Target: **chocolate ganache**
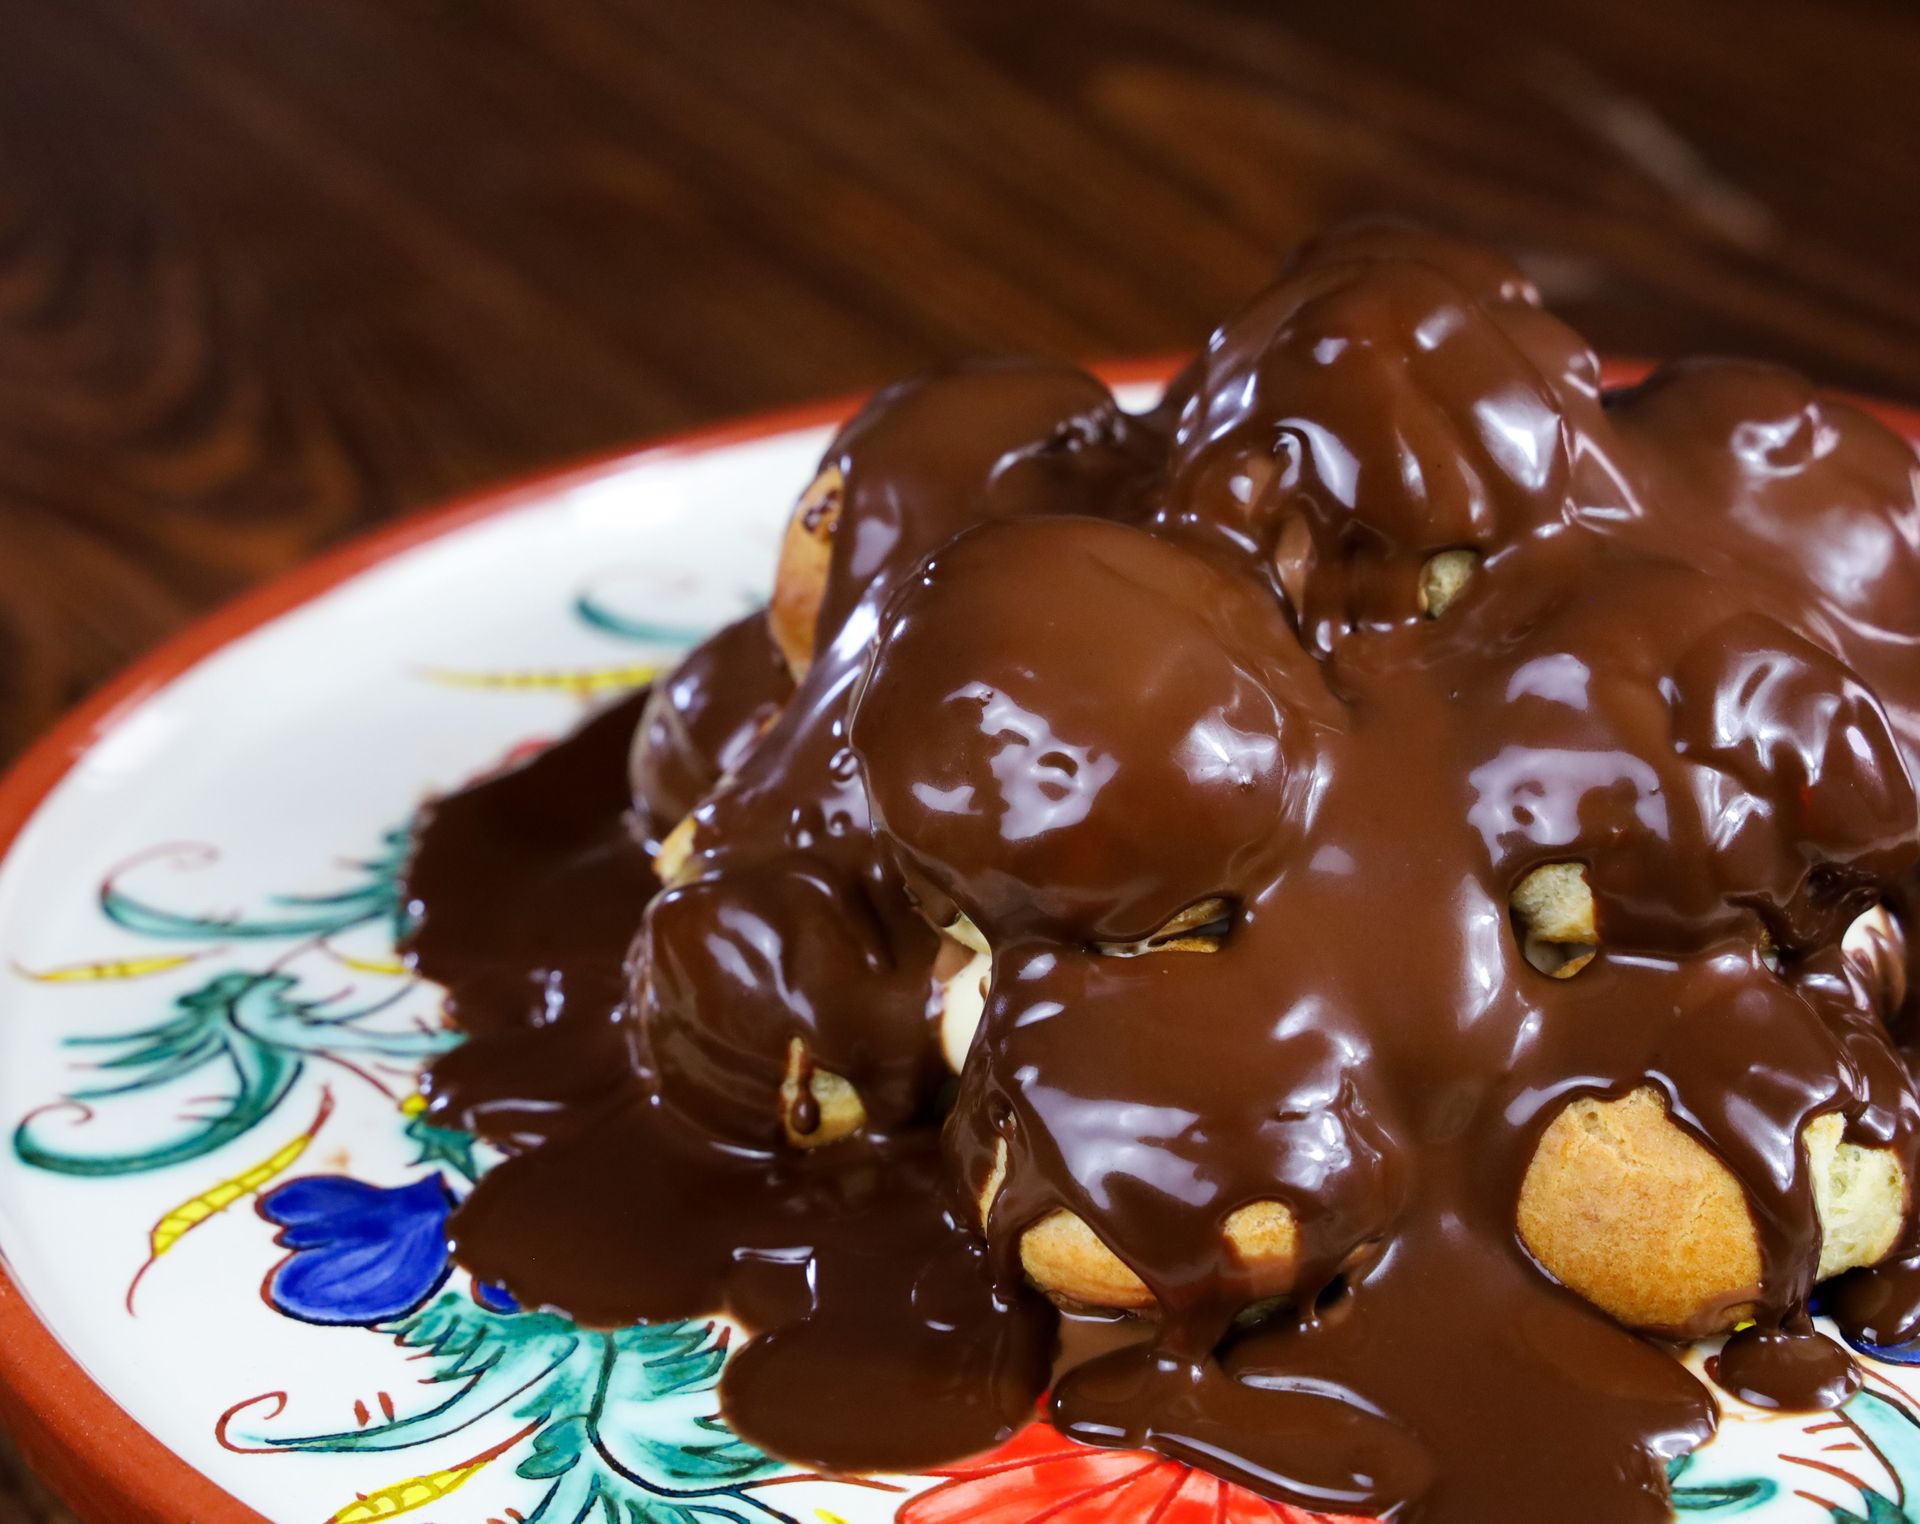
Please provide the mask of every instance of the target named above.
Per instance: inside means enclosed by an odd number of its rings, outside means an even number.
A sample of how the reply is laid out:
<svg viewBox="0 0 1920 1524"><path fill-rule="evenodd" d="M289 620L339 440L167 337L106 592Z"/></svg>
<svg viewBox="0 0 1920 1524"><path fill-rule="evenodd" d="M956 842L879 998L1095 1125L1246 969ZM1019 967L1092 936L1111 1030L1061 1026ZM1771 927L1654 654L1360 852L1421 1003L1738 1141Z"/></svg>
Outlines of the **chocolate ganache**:
<svg viewBox="0 0 1920 1524"><path fill-rule="evenodd" d="M479 1276L593 1324L729 1313L751 1334L721 1382L728 1420L769 1451L828 1469L921 1470L998 1442L1035 1411L1088 1444L1151 1447L1306 1509L1441 1524L1520 1518L1606 1524L1667 1518L1670 1464L1712 1434L1717 1404L1665 1340L1736 1331L1709 1370L1745 1400L1791 1409L1841 1402L1858 1376L1807 1316L1816 1282L1856 1338L1905 1338L1920 1312L1908 925L1920 855L1920 463L1904 440L1781 369L1697 361L1606 391L1594 356L1498 255L1425 233L1366 227L1314 243L1140 416L1079 370L1035 361L979 364L883 391L836 437L789 527L770 609L722 630L657 687L599 714L571 739L432 808L408 872L413 958L470 1038L428 1076L433 1111L507 1151L452 1220L456 1254ZM1126 1310L1134 1336L1060 1360L1057 1304Z"/></svg>

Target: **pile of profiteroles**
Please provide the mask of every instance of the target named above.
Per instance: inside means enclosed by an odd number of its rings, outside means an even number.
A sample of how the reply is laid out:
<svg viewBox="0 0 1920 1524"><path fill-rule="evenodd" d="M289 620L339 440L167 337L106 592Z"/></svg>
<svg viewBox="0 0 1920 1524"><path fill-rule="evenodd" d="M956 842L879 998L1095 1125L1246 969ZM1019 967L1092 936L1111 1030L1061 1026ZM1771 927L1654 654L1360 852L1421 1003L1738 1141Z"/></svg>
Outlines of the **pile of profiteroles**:
<svg viewBox="0 0 1920 1524"><path fill-rule="evenodd" d="M883 391L835 438L788 524L769 607L718 632L671 674L542 755L433 806L409 872L414 956L470 1039L430 1074L434 1110L506 1151L453 1219L457 1254L476 1275L593 1324L729 1313L749 1332L721 1384L727 1419L770 1451L828 1469L922 1470L995 1443L1036 1413L1089 1444L1151 1447L1306 1509L1445 1524L1517 1518L1608 1524L1665 1518L1670 1467L1712 1433L1718 1404L1669 1340L1733 1333L1705 1370L1726 1390L1763 1407L1831 1407L1858 1383L1850 1355L1809 1321L1813 1295L1859 1344L1899 1341L1920 1318L1920 1242L1910 1212L1920 1116L1909 1060L1907 919L1920 857L1920 462L1901 437L1786 371L1745 361L1676 364L1621 390L1503 258L1433 235L1369 227L1314 243L1140 415L1079 369L1031 360L977 364Z"/></svg>

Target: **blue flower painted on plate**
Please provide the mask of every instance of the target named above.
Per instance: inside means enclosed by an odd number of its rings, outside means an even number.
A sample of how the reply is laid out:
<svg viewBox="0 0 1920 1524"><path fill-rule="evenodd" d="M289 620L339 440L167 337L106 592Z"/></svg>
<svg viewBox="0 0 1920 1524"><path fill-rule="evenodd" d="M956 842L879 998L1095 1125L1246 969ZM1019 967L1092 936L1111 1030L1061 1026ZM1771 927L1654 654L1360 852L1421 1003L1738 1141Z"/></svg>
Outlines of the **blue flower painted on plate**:
<svg viewBox="0 0 1920 1524"><path fill-rule="evenodd" d="M505 1287L476 1281L472 1284L471 1293L474 1301L485 1310L502 1315L512 1315L521 1311L521 1304Z"/></svg>
<svg viewBox="0 0 1920 1524"><path fill-rule="evenodd" d="M281 1313L313 1324L370 1326L405 1315L423 1306L448 1278L451 1266L445 1225L456 1200L444 1177L435 1173L405 1186L382 1188L339 1175L298 1178L264 1195L257 1205L260 1215L280 1228L275 1242L292 1251L268 1276L264 1290L270 1303Z"/></svg>

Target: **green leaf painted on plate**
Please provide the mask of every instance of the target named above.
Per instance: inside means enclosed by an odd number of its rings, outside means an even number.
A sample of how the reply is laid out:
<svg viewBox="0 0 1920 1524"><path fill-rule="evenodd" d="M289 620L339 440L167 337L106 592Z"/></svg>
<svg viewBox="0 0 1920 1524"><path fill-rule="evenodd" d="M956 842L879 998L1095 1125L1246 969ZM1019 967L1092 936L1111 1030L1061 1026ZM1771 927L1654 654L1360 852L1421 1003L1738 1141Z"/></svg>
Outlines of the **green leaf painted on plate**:
<svg viewBox="0 0 1920 1524"><path fill-rule="evenodd" d="M185 913L150 904L127 894L110 881L100 890L100 907L110 921L140 935L172 939L247 938L285 938L334 935L373 921L386 921L397 944L409 930L409 918L400 896L399 878L411 846L411 825L402 825L386 832L374 857L350 864L360 876L357 881L340 890L314 895L276 895L269 897L268 908L251 914L219 915Z"/></svg>
<svg viewBox="0 0 1920 1524"><path fill-rule="evenodd" d="M1836 1506L1831 1512L1832 1524L1914 1524L1914 1515L1879 1492L1871 1490L1863 1494L1864 1514Z"/></svg>
<svg viewBox="0 0 1920 1524"><path fill-rule="evenodd" d="M440 1165L453 1169L471 1182L478 1181L479 1172L475 1156L475 1141L473 1135L464 1131L442 1127L430 1122L423 1114L411 1117L405 1128L406 1135L419 1148L415 1163L425 1165Z"/></svg>
<svg viewBox="0 0 1920 1524"><path fill-rule="evenodd" d="M644 619L615 611L590 590L578 595L573 605L575 616L591 627L605 633L636 642L684 649L693 646L707 633L706 629Z"/></svg>
<svg viewBox="0 0 1920 1524"><path fill-rule="evenodd" d="M39 1110L19 1123L12 1140L17 1158L31 1167L77 1176L113 1176L161 1169L209 1154L247 1132L274 1111L298 1081L308 1057L353 1054L406 1062L419 1062L458 1042L458 1034L436 1030L379 1031L361 1025L393 1002L337 1011L333 1000L296 999L297 979L287 973L228 970L175 999L171 1015L160 1022L123 1033L65 1038L65 1046L89 1052L95 1081L68 1091L64 1105ZM88 1149L89 1126L64 1125L57 1142L46 1135L51 1116L79 1109L90 1119L102 1110L203 1074L210 1091L182 1121L172 1110L143 1104L137 1114L169 1123L159 1135L130 1148L117 1141L124 1133L111 1127L100 1128L101 1149Z"/></svg>
<svg viewBox="0 0 1920 1524"><path fill-rule="evenodd" d="M421 1310L382 1329L425 1368L422 1402L379 1423L349 1430L290 1436L259 1432L227 1436L249 1448L339 1454L397 1451L446 1439L490 1420L534 1425L515 1473L525 1481L548 1484L527 1519L657 1521L727 1518L783 1519L787 1516L740 1489L780 1466L735 1436L717 1418L713 1393L726 1357L727 1336L710 1324L681 1322L604 1331L586 1330L550 1313L490 1312L463 1294L449 1291Z"/></svg>
<svg viewBox="0 0 1920 1524"><path fill-rule="evenodd" d="M1778 1493L1777 1483L1759 1478L1742 1478L1736 1480L1688 1485L1677 1482L1671 1488L1671 1502L1676 1513L1706 1517L1731 1517L1748 1512L1772 1500Z"/></svg>

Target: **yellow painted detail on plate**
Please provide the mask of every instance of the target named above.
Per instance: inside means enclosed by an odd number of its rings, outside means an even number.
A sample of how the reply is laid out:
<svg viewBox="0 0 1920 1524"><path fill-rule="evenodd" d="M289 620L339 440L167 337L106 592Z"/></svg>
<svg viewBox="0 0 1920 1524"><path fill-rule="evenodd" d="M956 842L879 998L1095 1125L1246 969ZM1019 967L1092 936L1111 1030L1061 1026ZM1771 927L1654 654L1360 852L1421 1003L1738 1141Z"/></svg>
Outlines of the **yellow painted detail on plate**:
<svg viewBox="0 0 1920 1524"><path fill-rule="evenodd" d="M416 1090L403 1098L399 1104L399 1109L403 1115L409 1118L417 1117L425 1112L428 1104L425 1097Z"/></svg>
<svg viewBox="0 0 1920 1524"><path fill-rule="evenodd" d="M816 1508L815 1512L818 1519L824 1524L847 1524L846 1520L840 1515L830 1510L823 1508Z"/></svg>
<svg viewBox="0 0 1920 1524"><path fill-rule="evenodd" d="M424 669L421 675L428 681L447 686L510 691L562 691L580 694L593 694L636 687L651 681L660 671L657 665L629 665L595 669L506 671L474 671L434 668Z"/></svg>
<svg viewBox="0 0 1920 1524"><path fill-rule="evenodd" d="M394 959L364 959L336 952L332 955L338 963L351 970L371 974L396 977L405 976L410 972L404 963Z"/></svg>
<svg viewBox="0 0 1920 1524"><path fill-rule="evenodd" d="M487 1464L487 1460L477 1460L464 1465L411 1478L365 1495L332 1515L330 1524L367 1524L413 1511L440 1500L459 1488Z"/></svg>
<svg viewBox="0 0 1920 1524"><path fill-rule="evenodd" d="M324 1099L319 1117L304 1132L255 1165L215 1185L172 1209L155 1224L150 1234L150 1253L155 1260L169 1251L183 1236L245 1197L250 1196L295 1163L306 1150L330 1108L330 1098Z"/></svg>
<svg viewBox="0 0 1920 1524"><path fill-rule="evenodd" d="M188 965L206 955L202 952L78 963L37 971L25 967L16 962L12 964L13 971L21 977L38 983L68 983L129 980L169 971Z"/></svg>

